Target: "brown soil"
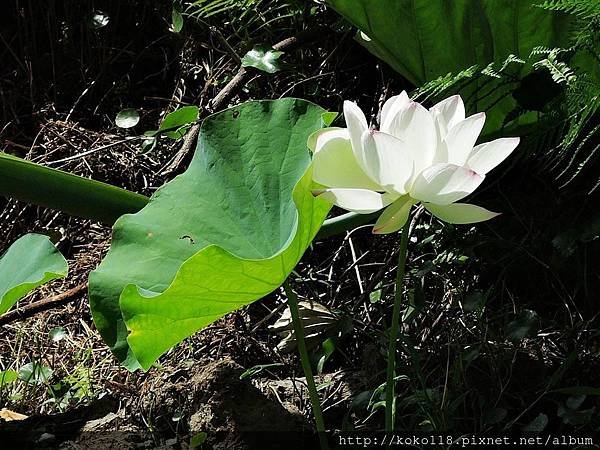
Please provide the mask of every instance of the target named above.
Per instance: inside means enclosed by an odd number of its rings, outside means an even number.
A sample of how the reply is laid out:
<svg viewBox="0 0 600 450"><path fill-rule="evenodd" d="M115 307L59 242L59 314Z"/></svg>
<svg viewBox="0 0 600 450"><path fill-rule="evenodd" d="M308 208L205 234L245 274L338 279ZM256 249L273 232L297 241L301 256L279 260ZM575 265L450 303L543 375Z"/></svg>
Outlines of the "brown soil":
<svg viewBox="0 0 600 450"><path fill-rule="evenodd" d="M309 448L310 429L300 412L291 405L281 405L276 395L262 392L250 380L239 380L244 369L229 357L217 361L199 364L187 373L180 373L163 380L162 386L145 394L140 400L147 410L154 410L154 430L144 429L131 424L119 410L119 402L113 397L107 396L83 408L77 408L65 414L33 416L22 421L0 422L0 437L3 442L15 448L106 449L153 448L188 448L191 439L201 433L206 433L207 437L202 449L226 450L279 449L285 441L285 447L291 450Z"/></svg>

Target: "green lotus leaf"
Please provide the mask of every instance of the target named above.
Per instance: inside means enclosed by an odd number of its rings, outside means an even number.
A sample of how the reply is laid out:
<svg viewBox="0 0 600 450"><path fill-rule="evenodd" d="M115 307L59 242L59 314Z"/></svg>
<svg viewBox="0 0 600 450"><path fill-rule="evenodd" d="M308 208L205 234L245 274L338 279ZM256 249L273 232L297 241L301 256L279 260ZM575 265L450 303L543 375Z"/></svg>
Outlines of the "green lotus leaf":
<svg viewBox="0 0 600 450"><path fill-rule="evenodd" d="M306 101L291 99L249 102L210 117L203 122L196 152L188 170L158 190L146 207L136 214L124 216L115 224L111 249L101 265L90 275L90 302L96 326L117 357L130 369L147 368L165 351L186 337L227 313L258 299L277 288L292 270L321 226L330 206L311 196L310 156L306 146L307 137L320 127L323 109Z"/></svg>
<svg viewBox="0 0 600 450"><path fill-rule="evenodd" d="M526 0L326 0L329 4L362 32L356 38L362 45L416 86L420 86L451 73L456 74L469 68L481 70L494 62L496 71L511 54L525 62L535 47L569 47L571 20L568 15L546 10L535 6L540 1ZM517 111L518 103L511 93L518 83L510 83L487 76L470 83L460 83L460 93L474 111L487 111L488 117L484 133L495 132L513 118L510 112ZM509 68L515 79L531 70L531 66L513 62ZM530 113L519 118L518 125L526 125L536 121L538 114ZM444 92L444 97L448 95L453 92Z"/></svg>
<svg viewBox="0 0 600 450"><path fill-rule="evenodd" d="M121 295L121 308L126 325L130 333L127 340L136 357L143 368L147 370L159 356L180 341L225 315L266 295L279 287L297 264L308 246L318 231L329 210L329 206L313 199L310 189L313 176L309 170L298 185L294 198L301 215L295 238L283 251L268 259L242 259L217 246L209 246L195 255L184 263L169 288L160 295L128 285Z"/></svg>
<svg viewBox="0 0 600 450"><path fill-rule="evenodd" d="M68 265L66 260L46 236L38 234L27 234L14 242L0 258L0 314L6 312L19 300L34 289L52 280L65 277L68 272Z"/></svg>
<svg viewBox="0 0 600 450"><path fill-rule="evenodd" d="M441 76L467 68L475 64L484 66L495 61L503 61L510 53L525 59L534 47L544 45L551 47L568 44L568 34L570 19L565 15L552 12L534 6L537 2L530 0L380 0L376 2L369 0L326 0L330 5L364 33L360 42L376 55L417 86Z"/></svg>

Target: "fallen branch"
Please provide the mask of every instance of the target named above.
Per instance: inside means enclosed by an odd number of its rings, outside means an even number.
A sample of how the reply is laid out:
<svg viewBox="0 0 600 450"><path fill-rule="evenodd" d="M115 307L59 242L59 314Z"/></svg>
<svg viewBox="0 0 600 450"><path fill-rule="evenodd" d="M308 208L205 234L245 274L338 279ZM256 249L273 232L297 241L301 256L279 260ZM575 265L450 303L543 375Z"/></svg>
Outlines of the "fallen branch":
<svg viewBox="0 0 600 450"><path fill-rule="evenodd" d="M250 78L261 74L260 70L250 67L240 67L237 73L215 97L210 103L208 112L214 112L224 107L227 103L245 84ZM200 130L200 125L195 123L186 134L181 148L170 163L161 174L166 175L173 173L181 173L183 164L187 162L191 154ZM317 39L322 37L323 29L313 29L304 31L295 36L287 38L273 45L273 49L279 51L290 50L300 45Z"/></svg>
<svg viewBox="0 0 600 450"><path fill-rule="evenodd" d="M87 289L87 282L84 282L62 293L49 298L28 304L24 307L13 310L6 313L0 317L0 326L1 326L30 317L39 312L47 310L70 303L77 300L79 294Z"/></svg>

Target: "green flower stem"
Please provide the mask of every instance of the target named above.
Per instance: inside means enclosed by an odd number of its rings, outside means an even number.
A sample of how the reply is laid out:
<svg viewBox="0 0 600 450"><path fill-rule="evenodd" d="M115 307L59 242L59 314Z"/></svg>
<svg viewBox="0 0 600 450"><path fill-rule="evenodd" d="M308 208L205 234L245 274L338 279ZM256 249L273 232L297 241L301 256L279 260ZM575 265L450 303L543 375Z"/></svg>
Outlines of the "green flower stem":
<svg viewBox="0 0 600 450"><path fill-rule="evenodd" d="M388 361L387 370L386 393L385 426L386 433L394 431L394 422L395 416L394 412L395 400L396 347L400 325L400 312L401 308L406 259L409 234L409 220L403 228L401 234L401 238L398 259L398 265L396 273L395 292L391 326L390 331L388 350Z"/></svg>
<svg viewBox="0 0 600 450"><path fill-rule="evenodd" d="M316 387L306 344L304 331L299 312L298 303L298 298L289 285L289 280L286 280L283 285L285 291L288 298L288 305L290 309L293 325L302 366L307 382L309 395L321 447L322 450L328 450L329 448L326 436L323 415Z"/></svg>

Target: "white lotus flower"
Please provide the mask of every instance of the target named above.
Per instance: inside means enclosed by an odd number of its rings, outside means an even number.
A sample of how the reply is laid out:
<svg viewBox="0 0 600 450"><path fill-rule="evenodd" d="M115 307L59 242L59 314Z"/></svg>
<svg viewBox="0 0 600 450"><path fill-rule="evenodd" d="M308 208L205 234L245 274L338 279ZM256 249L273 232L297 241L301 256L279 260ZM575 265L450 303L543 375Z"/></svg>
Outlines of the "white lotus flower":
<svg viewBox="0 0 600 450"><path fill-rule="evenodd" d="M474 223L490 219L498 215L479 206L463 203L455 203L473 192L483 181L487 173L503 161L518 146L519 138L502 138L474 146L485 122L485 113L479 113L466 118L463 101L458 95L445 99L428 110L418 103L410 100L405 92L386 101L382 109L380 130L369 129L365 116L357 105L347 100L344 104L344 112L347 128L327 128L314 133L309 139L309 148L314 152L313 165L313 180L326 187L312 193L344 209L365 214L385 208L372 231L377 234L390 233L401 229L407 221L411 207L420 202L431 213L443 221L458 224Z"/></svg>

